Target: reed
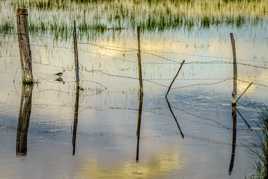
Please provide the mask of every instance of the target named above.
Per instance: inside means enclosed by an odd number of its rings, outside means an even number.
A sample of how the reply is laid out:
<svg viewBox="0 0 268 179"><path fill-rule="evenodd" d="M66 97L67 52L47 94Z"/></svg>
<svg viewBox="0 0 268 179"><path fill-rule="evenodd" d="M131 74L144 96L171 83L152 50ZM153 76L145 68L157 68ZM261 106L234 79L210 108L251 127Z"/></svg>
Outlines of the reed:
<svg viewBox="0 0 268 179"><path fill-rule="evenodd" d="M260 161L257 165L257 176L261 179L267 179L268 177L268 109L266 109L260 114L260 118L262 125L261 124L262 134L262 139L261 144L262 148L261 153L259 156L260 157Z"/></svg>
<svg viewBox="0 0 268 179"><path fill-rule="evenodd" d="M228 25L240 28L245 25L251 25L266 24L268 15L268 0L205 0L203 1L191 0L105 0L13 0L9 1L4 1L0 2L0 7L4 11L0 10L0 32L9 32L14 30L14 24L13 11L18 7L28 7L30 16L29 22L30 26L30 32L51 32L57 37L61 36L65 37L68 34L71 38L71 33L67 33L71 31L73 19L77 22L79 34L96 33L101 34L111 29L121 30L127 28L134 30L140 25L142 31L162 31L182 28L188 30L195 28L209 28L212 26ZM5 9L11 11L7 14Z"/></svg>

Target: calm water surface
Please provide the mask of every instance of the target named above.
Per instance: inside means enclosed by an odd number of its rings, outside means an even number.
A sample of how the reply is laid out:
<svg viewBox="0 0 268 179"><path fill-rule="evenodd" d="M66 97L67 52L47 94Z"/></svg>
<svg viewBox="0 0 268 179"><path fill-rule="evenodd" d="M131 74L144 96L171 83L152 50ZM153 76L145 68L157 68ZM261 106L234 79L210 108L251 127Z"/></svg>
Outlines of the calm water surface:
<svg viewBox="0 0 268 179"><path fill-rule="evenodd" d="M39 83L32 88L21 86L21 75L17 37L13 34L0 36L0 79L1 83L0 96L0 178L78 178L172 178L207 179L244 178L255 174L255 164L257 157L251 151L257 148L254 144L258 144L258 113L268 102L267 90L268 84L268 44L267 23L255 26L246 25L238 29L230 26L213 27L206 29L195 28L190 31L181 29L142 33L141 41L144 88L143 108L139 146L137 148L137 128L139 105L139 88L137 64L137 46L136 33L131 30L109 31L97 37L93 40L79 39L80 84L83 89L78 92L75 86L73 50L72 40L55 40L51 34L30 35L33 60L33 75ZM232 54L229 36L229 32L235 33L238 61L238 89L239 95L250 82L254 83L240 101L238 107L254 130L249 130L241 118L238 118L237 143L233 173L229 176L228 171L231 156L232 138L231 100L232 86ZM170 103L185 136L182 139L165 99L165 94L169 85L177 71L182 60L186 61L169 95ZM31 108L29 120L20 120L19 112ZM54 74L63 71L62 80ZM74 119L74 113L78 109L78 118ZM139 162L135 159L139 148ZM18 152L18 145L23 147Z"/></svg>

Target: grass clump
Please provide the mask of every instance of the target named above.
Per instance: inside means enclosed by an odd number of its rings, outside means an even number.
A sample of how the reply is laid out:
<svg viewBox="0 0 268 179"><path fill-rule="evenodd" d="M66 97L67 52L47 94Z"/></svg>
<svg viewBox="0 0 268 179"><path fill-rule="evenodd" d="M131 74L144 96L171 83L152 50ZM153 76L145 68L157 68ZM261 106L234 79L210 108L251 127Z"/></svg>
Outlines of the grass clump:
<svg viewBox="0 0 268 179"><path fill-rule="evenodd" d="M16 21L14 15L17 7L25 7L29 9L29 16L31 24L30 32L42 32L55 33L55 36L66 36L68 31L72 28L73 20L76 20L79 30L83 33L97 33L101 34L111 29L115 30L128 29L136 30L137 25L141 27L143 31L160 31L184 28L186 30L191 30L194 28L209 28L213 26L231 26L239 28L245 25L257 25L267 21L268 13L268 0L178 0L10 0L10 1L0 1L0 8L5 9L9 9L10 13L6 13L7 10L0 12L0 31L11 31L15 29ZM1 22L7 22L6 24Z"/></svg>
<svg viewBox="0 0 268 179"><path fill-rule="evenodd" d="M262 137L261 142L261 153L259 156L260 161L257 164L257 174L255 177L255 178L262 179L268 179L268 109L266 109L260 114L261 126Z"/></svg>

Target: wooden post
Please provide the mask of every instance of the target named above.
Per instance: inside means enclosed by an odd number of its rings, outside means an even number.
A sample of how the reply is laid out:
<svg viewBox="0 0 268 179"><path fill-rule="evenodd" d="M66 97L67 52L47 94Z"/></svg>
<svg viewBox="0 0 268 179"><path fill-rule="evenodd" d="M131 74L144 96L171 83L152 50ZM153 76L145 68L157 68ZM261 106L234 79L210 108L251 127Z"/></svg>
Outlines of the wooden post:
<svg viewBox="0 0 268 179"><path fill-rule="evenodd" d="M235 158L236 143L237 131L237 65L236 52L235 41L233 33L230 33L230 37L231 41L233 56L233 84L232 101L232 118L233 122L232 139L232 151L230 163L229 168L229 175L231 175L233 169Z"/></svg>
<svg viewBox="0 0 268 179"><path fill-rule="evenodd" d="M237 97L235 102L238 104L239 101L247 91L253 84L253 82L251 82L244 90L240 95L240 96ZM237 113L244 122L249 129L252 130L251 126L250 125L247 121L246 119L239 110L240 109L237 109Z"/></svg>
<svg viewBox="0 0 268 179"><path fill-rule="evenodd" d="M74 52L75 66L75 71L76 83L78 87L79 85L79 80L80 82L79 75L79 66L78 55L78 51L77 38L76 25L76 21L74 21L73 37Z"/></svg>
<svg viewBox="0 0 268 179"><path fill-rule="evenodd" d="M18 7L16 15L17 19L17 30L19 47L20 53L20 57L22 72L22 80L24 84L31 84L33 83L32 64L32 59L30 46L28 30L28 13L27 9L23 9L19 8Z"/></svg>
<svg viewBox="0 0 268 179"><path fill-rule="evenodd" d="M79 101L79 95L80 89L79 82L80 84L79 71L79 66L78 53L77 36L76 25L76 21L74 21L73 38L74 51L75 69L76 87L76 95L75 104L74 115L73 132L72 140L73 150L73 155L75 155L76 147L76 139L77 133L78 119Z"/></svg>
<svg viewBox="0 0 268 179"><path fill-rule="evenodd" d="M138 49L138 54L137 52L138 60L138 70L139 76L140 92L144 93L143 92L143 85L142 70L141 56L141 52L140 37L140 28L138 25L137 29L137 33Z"/></svg>
<svg viewBox="0 0 268 179"><path fill-rule="evenodd" d="M237 97L237 66L236 51L235 41L233 33L230 33L231 45L232 45L233 59L233 91L232 96L233 102L235 102Z"/></svg>
<svg viewBox="0 0 268 179"><path fill-rule="evenodd" d="M172 86L176 79L181 70L183 65L184 65L185 61L184 59L182 62L183 63L181 63L179 68L177 72L173 78L173 79L170 85L169 86L165 96L167 97L170 91Z"/></svg>
<svg viewBox="0 0 268 179"><path fill-rule="evenodd" d="M139 160L139 148L140 140L141 122L142 118L143 102L143 87L142 70L141 56L140 33L140 27L137 27L137 32L138 50L137 56L138 58L138 64L139 82L139 88L140 86L139 93L139 109L138 118L137 129L136 133L137 137L136 156L136 162L140 161Z"/></svg>

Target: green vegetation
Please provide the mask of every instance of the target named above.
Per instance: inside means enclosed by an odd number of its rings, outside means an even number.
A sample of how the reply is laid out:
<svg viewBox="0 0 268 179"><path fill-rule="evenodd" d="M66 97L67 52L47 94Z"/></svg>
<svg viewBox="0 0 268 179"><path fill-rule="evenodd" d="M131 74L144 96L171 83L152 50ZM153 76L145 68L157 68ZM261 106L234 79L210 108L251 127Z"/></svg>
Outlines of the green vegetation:
<svg viewBox="0 0 268 179"><path fill-rule="evenodd" d="M262 151L260 155L259 154L260 161L257 165L257 177L260 179L267 179L268 177L268 109L267 109L261 113L260 117L262 125L262 139L261 143L262 147Z"/></svg>
<svg viewBox="0 0 268 179"><path fill-rule="evenodd" d="M0 32L8 32L15 29L15 11L17 7L25 7L29 8L30 17L30 31L39 32L50 32L59 35L66 36L71 29L72 21L76 19L80 31L85 33L91 31L101 33L111 29L115 30L119 30L127 28L134 29L138 26L141 26L142 30L149 31L159 31L182 28L189 30L193 28L210 28L211 26L230 25L238 28L248 24L252 25L261 24L265 19L267 22L268 12L268 0L179 0L13 0L9 1L4 1L0 2L1 9L9 9L10 13L6 16L6 10L0 11Z"/></svg>

